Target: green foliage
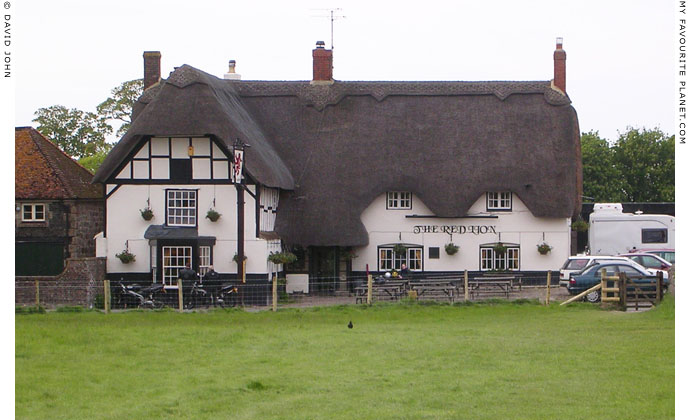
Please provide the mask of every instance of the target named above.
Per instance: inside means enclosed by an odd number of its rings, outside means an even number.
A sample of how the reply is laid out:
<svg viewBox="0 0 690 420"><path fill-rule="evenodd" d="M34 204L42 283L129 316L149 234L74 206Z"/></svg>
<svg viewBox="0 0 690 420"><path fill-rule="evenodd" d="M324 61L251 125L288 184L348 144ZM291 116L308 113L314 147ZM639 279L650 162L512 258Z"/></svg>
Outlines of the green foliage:
<svg viewBox="0 0 690 420"><path fill-rule="evenodd" d="M140 213L142 218L147 221L150 221L154 216L153 210L149 207L147 207L143 209L140 209Z"/></svg>
<svg viewBox="0 0 690 420"><path fill-rule="evenodd" d="M289 264L295 262L297 259L296 255L290 252L284 252L278 253L273 251L268 257L268 261L277 264Z"/></svg>
<svg viewBox="0 0 690 420"><path fill-rule="evenodd" d="M43 306L37 305L39 306L16 306L15 309L15 314L25 315L28 314L45 314L46 312L45 308Z"/></svg>
<svg viewBox="0 0 690 420"><path fill-rule="evenodd" d="M118 137L124 134L129 128L131 124L131 116L133 104L143 92L143 79L137 79L124 82L111 90L111 96L96 107L98 115L107 120L116 120L122 123L116 133Z"/></svg>
<svg viewBox="0 0 690 420"><path fill-rule="evenodd" d="M86 310L81 306L76 305L78 306L61 306L57 308L56 307L56 312L67 313L78 313L83 312Z"/></svg>
<svg viewBox="0 0 690 420"><path fill-rule="evenodd" d="M105 310L105 304L104 306L105 299L103 294L97 294L94 298L94 308L103 310L104 308Z"/></svg>
<svg viewBox="0 0 690 420"><path fill-rule="evenodd" d="M34 113L36 117L33 121L38 123L37 130L46 137L52 141L67 154L74 158L80 158L108 151L111 146L105 142L105 137L112 133L112 129L103 118L94 113L82 111L74 108L70 109L60 105L54 105L47 108L40 108Z"/></svg>
<svg viewBox="0 0 690 420"><path fill-rule="evenodd" d="M395 254L400 255L405 255L407 250L407 247L404 245L400 243L394 245L393 250Z"/></svg>
<svg viewBox="0 0 690 420"><path fill-rule="evenodd" d="M79 159L78 162L80 164L90 171L90 172L95 173L102 164L109 151L113 147L108 143L106 143L108 150L101 151L89 156L84 157Z"/></svg>
<svg viewBox="0 0 690 420"><path fill-rule="evenodd" d="M115 255L118 259L120 259L122 263L127 264L135 261L135 255L131 253L126 249L120 253Z"/></svg>
<svg viewBox="0 0 690 420"><path fill-rule="evenodd" d="M239 256L236 252L233 257L233 261L236 263L239 263ZM243 257L243 260L245 261L247 260L247 256L246 253Z"/></svg>
<svg viewBox="0 0 690 420"><path fill-rule="evenodd" d="M221 217L221 214L217 212L217 211L213 209L209 209L206 216L210 221L215 222Z"/></svg>
<svg viewBox="0 0 690 420"><path fill-rule="evenodd" d="M600 138L598 132L592 131L582 134L581 143L583 170L583 194L588 201L601 202L652 202L675 201L675 165L674 136L668 136L657 128L651 130L628 127L627 131L619 135L618 140L612 145L605 139Z"/></svg>
<svg viewBox="0 0 690 420"><path fill-rule="evenodd" d="M613 151L606 140L601 138L596 130L581 134L581 144L583 171L583 193L587 201L600 202L618 202L623 201L623 194L622 175L619 168L615 165Z"/></svg>
<svg viewBox="0 0 690 420"><path fill-rule="evenodd" d="M584 232L588 230L589 226L587 222L580 218L579 217L576 221L571 224L571 228L573 231L580 232Z"/></svg>
<svg viewBox="0 0 690 420"><path fill-rule="evenodd" d="M538 245L537 244L537 249L540 254L545 255L549 253L552 249L552 247L546 243L545 242Z"/></svg>
<svg viewBox="0 0 690 420"><path fill-rule="evenodd" d="M640 129L629 127L627 132L620 135L618 140L613 148L613 155L623 177L623 192L625 201L634 202L652 202L675 201L675 155L674 142L675 136L668 136L657 128L649 130L644 128Z"/></svg>
<svg viewBox="0 0 690 420"><path fill-rule="evenodd" d="M507 251L508 248L502 243L500 242L495 245L494 245L493 249L496 254L500 256L500 255L504 255Z"/></svg>
<svg viewBox="0 0 690 420"><path fill-rule="evenodd" d="M457 253L460 247L451 242L445 245L445 250L448 255L453 255Z"/></svg>

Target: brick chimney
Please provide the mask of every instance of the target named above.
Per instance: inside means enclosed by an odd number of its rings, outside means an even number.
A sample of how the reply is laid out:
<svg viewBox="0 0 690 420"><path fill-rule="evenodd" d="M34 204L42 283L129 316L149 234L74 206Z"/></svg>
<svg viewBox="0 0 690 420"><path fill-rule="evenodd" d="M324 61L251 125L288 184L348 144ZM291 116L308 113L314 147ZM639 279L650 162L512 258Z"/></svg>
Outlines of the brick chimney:
<svg viewBox="0 0 690 420"><path fill-rule="evenodd" d="M313 79L312 84L332 84L333 82L332 68L333 60L332 50L328 50L324 48L325 43L322 41L317 41L316 48L312 51L313 59Z"/></svg>
<svg viewBox="0 0 690 420"><path fill-rule="evenodd" d="M144 90L145 90L159 82L161 79L161 65L160 67L161 53L158 51L146 51L143 53L144 63Z"/></svg>
<svg viewBox="0 0 690 420"><path fill-rule="evenodd" d="M554 71L553 86L560 90L564 95L566 92L566 52L562 48L563 42L563 38L558 37L556 41L556 49L553 56L554 58Z"/></svg>

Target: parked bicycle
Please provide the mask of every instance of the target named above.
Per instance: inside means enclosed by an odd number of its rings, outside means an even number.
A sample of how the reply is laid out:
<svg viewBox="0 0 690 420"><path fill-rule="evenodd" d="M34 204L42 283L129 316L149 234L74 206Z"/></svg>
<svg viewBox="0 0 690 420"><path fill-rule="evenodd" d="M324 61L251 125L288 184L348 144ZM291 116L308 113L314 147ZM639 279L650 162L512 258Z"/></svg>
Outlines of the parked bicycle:
<svg viewBox="0 0 690 420"><path fill-rule="evenodd" d="M231 306L237 306L238 302L239 293L238 292L238 286L229 283L221 286L216 293L215 298L214 304L217 304L224 308Z"/></svg>
<svg viewBox="0 0 690 420"><path fill-rule="evenodd" d="M214 303L214 298L213 294L204 287L199 281L195 281L193 284L191 289L186 294L185 298L184 309L192 309L199 306L210 306Z"/></svg>

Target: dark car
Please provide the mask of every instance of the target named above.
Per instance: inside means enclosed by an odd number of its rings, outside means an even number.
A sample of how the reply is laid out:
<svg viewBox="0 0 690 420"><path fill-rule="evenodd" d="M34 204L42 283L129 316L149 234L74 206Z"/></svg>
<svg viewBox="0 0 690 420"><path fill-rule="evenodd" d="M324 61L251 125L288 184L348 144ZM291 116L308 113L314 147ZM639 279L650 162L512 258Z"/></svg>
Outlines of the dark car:
<svg viewBox="0 0 690 420"><path fill-rule="evenodd" d="M614 275L623 272L630 278L644 278L652 282L655 278L656 271L647 269L632 261L628 262L603 262L592 266L579 273L571 275L567 290L572 296L583 292L601 282L601 278L602 270L606 270L607 275ZM601 297L600 289L586 295L585 300L593 303L599 301ZM664 286L668 286L668 277L664 274Z"/></svg>

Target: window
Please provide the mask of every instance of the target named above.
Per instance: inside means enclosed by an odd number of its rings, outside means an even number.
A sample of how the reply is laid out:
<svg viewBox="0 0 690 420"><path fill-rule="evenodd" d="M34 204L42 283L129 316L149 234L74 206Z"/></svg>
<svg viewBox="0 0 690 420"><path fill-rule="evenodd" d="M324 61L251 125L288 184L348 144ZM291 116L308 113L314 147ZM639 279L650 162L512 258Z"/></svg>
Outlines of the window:
<svg viewBox="0 0 690 420"><path fill-rule="evenodd" d="M423 262L423 253L421 247L415 247L407 248L405 253L399 254L394 251L392 247L381 247L379 250L379 271L400 270L403 264L406 264L409 270L414 271L423 269L422 260Z"/></svg>
<svg viewBox="0 0 690 420"><path fill-rule="evenodd" d="M642 243L668 243L668 234L667 229L642 229Z"/></svg>
<svg viewBox="0 0 690 420"><path fill-rule="evenodd" d="M211 265L211 246L199 246L199 276L203 276L207 273L209 268Z"/></svg>
<svg viewBox="0 0 690 420"><path fill-rule="evenodd" d="M163 246L163 282L165 286L177 286L177 280L179 276L179 271L185 268L187 263L192 266L192 246Z"/></svg>
<svg viewBox="0 0 690 420"><path fill-rule="evenodd" d="M512 196L510 192L487 192L487 210L512 210Z"/></svg>
<svg viewBox="0 0 690 420"><path fill-rule="evenodd" d="M515 246L507 248L506 252L500 255L496 253L492 246L485 246L480 248L480 267L482 271L497 270L504 270L515 271L519 270L519 247Z"/></svg>
<svg viewBox="0 0 690 420"><path fill-rule="evenodd" d="M387 209L411 209L411 192L406 192L395 191L393 192L387 192Z"/></svg>
<svg viewBox="0 0 690 420"><path fill-rule="evenodd" d="M439 259L440 257L440 248L438 247L429 247L429 259Z"/></svg>
<svg viewBox="0 0 690 420"><path fill-rule="evenodd" d="M195 226L196 224L197 203L196 196L197 192L194 190L167 190L167 224L170 226Z"/></svg>
<svg viewBox="0 0 690 420"><path fill-rule="evenodd" d="M45 204L22 204L22 221L27 222L45 221Z"/></svg>

